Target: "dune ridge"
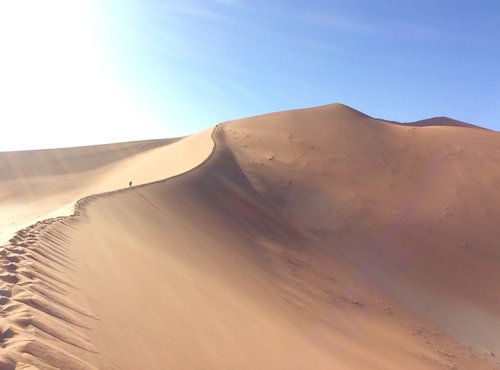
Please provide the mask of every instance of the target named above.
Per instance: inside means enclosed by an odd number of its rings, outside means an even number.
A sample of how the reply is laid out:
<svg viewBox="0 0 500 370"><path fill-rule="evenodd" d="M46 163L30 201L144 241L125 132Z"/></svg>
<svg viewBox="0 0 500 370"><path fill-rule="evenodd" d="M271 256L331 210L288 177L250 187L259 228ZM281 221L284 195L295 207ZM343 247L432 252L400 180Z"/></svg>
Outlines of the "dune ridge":
<svg viewBox="0 0 500 370"><path fill-rule="evenodd" d="M91 323L99 318L67 298L69 289L80 289L73 285L67 277L75 267L64 244L69 240L56 226L63 229L70 226L81 214L81 209L89 202L101 196L107 196L129 189L125 188L87 196L78 200L71 215L49 218L29 226L19 231L4 245L0 247L2 273L0 277L1 284L0 293L1 301L0 342L2 346L0 354L0 369L5 370L25 368L36 370L62 369L67 370L90 370L98 368L71 353L71 348L78 348L86 352L97 353L97 350L89 340L86 334L92 327L82 319L90 319ZM171 176L174 178L197 168L210 159L216 149L214 140L212 150L202 162L184 172ZM157 145L161 146L166 140L160 140ZM166 179L160 179L150 183L162 182ZM69 345L69 351L63 348Z"/></svg>
<svg viewBox="0 0 500 370"><path fill-rule="evenodd" d="M144 184L183 172L185 168L194 166L203 160L209 153L210 134L206 131L186 138L154 140L62 149L55 149L0 153L0 243L6 243L16 231L32 224L37 221L60 216L71 215L77 200L92 194L97 194L125 187L132 181L134 185Z"/></svg>
<svg viewBox="0 0 500 370"><path fill-rule="evenodd" d="M2 279L2 358L4 369L26 368L51 369L164 369L255 369L310 369L498 369L496 336L499 315L494 283L498 280L495 217L500 200L494 191L499 180L493 171L500 156L498 133L450 126L411 127L375 119L340 104L303 110L282 112L223 123L212 130L213 149L203 162L180 175L161 181L84 198L78 203L73 217L54 218L21 231L2 251ZM481 221L481 233L473 229L468 217Z"/></svg>

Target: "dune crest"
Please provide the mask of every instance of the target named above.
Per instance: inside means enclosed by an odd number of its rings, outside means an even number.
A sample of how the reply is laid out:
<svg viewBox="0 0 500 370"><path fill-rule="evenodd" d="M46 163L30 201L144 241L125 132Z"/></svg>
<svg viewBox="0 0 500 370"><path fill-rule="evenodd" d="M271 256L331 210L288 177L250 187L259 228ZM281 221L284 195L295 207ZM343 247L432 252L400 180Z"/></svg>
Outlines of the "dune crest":
<svg viewBox="0 0 500 370"><path fill-rule="evenodd" d="M446 126L457 127L472 128L486 130L485 128L465 122L460 121L456 120L446 117L434 117L434 118L422 120L410 123L406 125L422 127L431 126Z"/></svg>
<svg viewBox="0 0 500 370"><path fill-rule="evenodd" d="M75 215L40 222L18 233L2 250L2 307L0 368L13 369L24 366L39 369L165 369L289 369L498 369L498 335L500 320L495 284L499 277L496 242L499 236L495 221L500 204L497 186L500 182L496 169L500 156L500 134L485 130L469 130L461 127L411 126L375 119L342 105L335 104L309 109L275 113L223 123L210 132L214 142L210 152L187 171L166 180L85 198L78 203ZM186 151L197 146L194 140Z"/></svg>
<svg viewBox="0 0 500 370"><path fill-rule="evenodd" d="M98 368L84 359L78 352L97 354L97 350L88 337L88 333L99 318L89 310L75 303L69 295L72 290L81 290L68 278L78 267L72 259L66 246L68 239L61 230L70 227L75 219L81 217L81 207L96 197L91 195L76 201L72 215L53 217L38 222L19 231L5 244L0 247L2 273L0 277L1 315L1 335L0 370L21 368L40 369L90 370ZM166 151L161 147L177 140L171 140L118 144L103 146L68 149L69 158L78 157L82 163L57 166L67 160L64 150L49 151L37 161L52 161L58 157L54 168L47 169L55 176L61 172L71 173L75 177L88 175L88 169L104 167L106 176L99 176L96 188L101 190L114 189L110 193L123 191L118 188L133 174L137 183L161 181L160 176L167 174L174 177L198 167L212 155L215 149L212 145L207 146L207 136L211 141L210 130L181 141L182 145ZM3 173L4 177L18 180L27 177L39 179L41 169L37 167L22 168L26 173L14 171L22 160L29 164L33 153L20 153L19 158L13 153L8 153L9 161ZM165 170L157 169L161 162L173 161ZM60 200L46 203L54 209ZM106 168L106 162L112 163L116 161L120 164ZM209 153L201 162L201 153ZM106 153L96 157L94 151ZM143 152L146 147L146 153L138 156L133 154ZM127 159L128 151L132 151L132 156ZM83 162L90 155L90 163ZM123 159L122 150L127 153Z"/></svg>
<svg viewBox="0 0 500 370"><path fill-rule="evenodd" d="M71 215L77 200L92 194L97 194L127 187L132 180L133 186L157 181L181 173L203 161L209 154L212 147L209 130L186 138L154 140L62 149L55 149L0 153L0 243L5 243L19 229L48 218Z"/></svg>

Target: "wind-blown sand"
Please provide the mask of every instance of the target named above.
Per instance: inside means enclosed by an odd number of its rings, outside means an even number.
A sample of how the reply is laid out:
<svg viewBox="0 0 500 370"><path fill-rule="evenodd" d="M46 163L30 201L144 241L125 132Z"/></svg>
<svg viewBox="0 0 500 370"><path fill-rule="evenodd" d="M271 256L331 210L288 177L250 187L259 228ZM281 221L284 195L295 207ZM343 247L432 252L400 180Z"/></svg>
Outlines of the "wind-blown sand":
<svg viewBox="0 0 500 370"><path fill-rule="evenodd" d="M277 113L224 123L202 134L174 143L148 142L146 151L136 147L127 154L109 154L114 159L97 165L92 148L81 154L81 164L65 173L72 183L55 194L94 195L80 179L91 181L96 193L125 187L129 178L140 183L157 182L86 198L79 202L74 216L50 218L21 231L1 249L1 336L0 369L485 369L500 368L500 298L497 287L500 276L499 230L496 224L500 208L500 171L500 134L444 118L421 121L408 126L371 118L343 105L335 104L316 108ZM33 202L41 199L45 208L54 210L74 197L61 196L51 204L52 189L61 184L56 173L36 174L39 187L51 180L49 191L33 194ZM15 197L16 183L26 181L13 175L0 185L8 200L21 206L33 188ZM165 181L155 180L181 174Z"/></svg>

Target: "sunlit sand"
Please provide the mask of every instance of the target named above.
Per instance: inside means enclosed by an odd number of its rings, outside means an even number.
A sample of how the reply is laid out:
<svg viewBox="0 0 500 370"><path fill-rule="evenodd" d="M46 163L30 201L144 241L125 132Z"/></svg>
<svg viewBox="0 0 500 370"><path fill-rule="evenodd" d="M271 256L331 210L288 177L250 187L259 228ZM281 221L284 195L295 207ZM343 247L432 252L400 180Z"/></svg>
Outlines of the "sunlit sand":
<svg viewBox="0 0 500 370"><path fill-rule="evenodd" d="M339 103L315 108L276 113L223 123L187 138L44 151L0 153L0 237L3 245L0 249L0 369L64 370L109 369L495 369L500 366L499 226L500 192L500 134L446 118L437 118L406 125L375 119Z"/></svg>

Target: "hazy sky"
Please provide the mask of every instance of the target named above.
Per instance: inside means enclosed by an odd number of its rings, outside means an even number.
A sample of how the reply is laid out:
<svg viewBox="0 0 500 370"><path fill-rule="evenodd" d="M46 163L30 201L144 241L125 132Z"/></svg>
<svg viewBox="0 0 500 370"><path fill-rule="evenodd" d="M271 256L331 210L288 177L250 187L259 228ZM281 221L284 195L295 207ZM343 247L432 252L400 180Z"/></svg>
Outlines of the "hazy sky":
<svg viewBox="0 0 500 370"><path fill-rule="evenodd" d="M54 147L184 135L204 129L220 121L274 111L341 102L373 116L402 122L444 115L494 129L500 130L500 0L380 0L279 1L267 0L30 0L0 0L0 150Z"/></svg>

